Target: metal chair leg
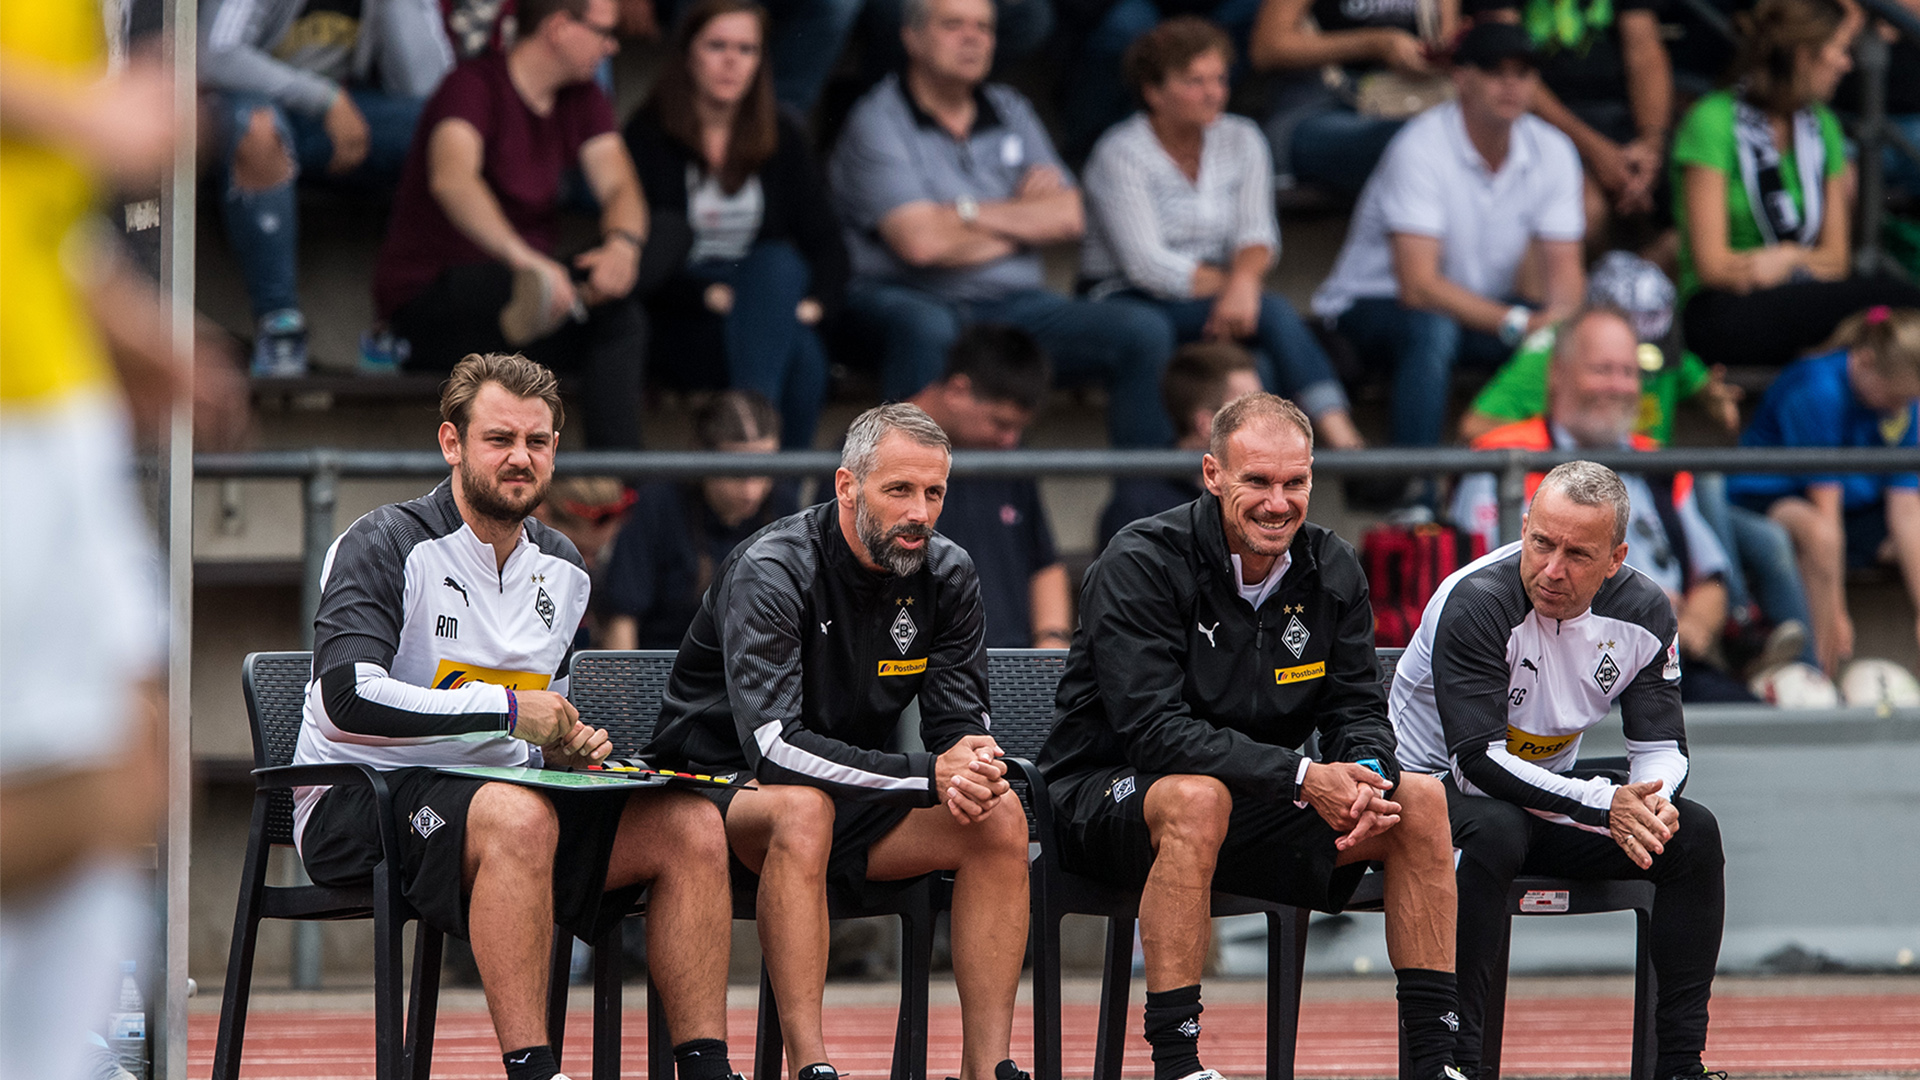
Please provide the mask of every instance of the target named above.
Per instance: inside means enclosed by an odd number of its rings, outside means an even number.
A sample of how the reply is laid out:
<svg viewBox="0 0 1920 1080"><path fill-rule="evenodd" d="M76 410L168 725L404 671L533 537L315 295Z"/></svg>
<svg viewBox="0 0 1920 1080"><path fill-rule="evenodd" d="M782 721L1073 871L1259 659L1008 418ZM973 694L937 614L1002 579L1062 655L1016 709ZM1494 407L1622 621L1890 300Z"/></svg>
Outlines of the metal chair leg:
<svg viewBox="0 0 1920 1080"><path fill-rule="evenodd" d="M1658 1046L1655 1013L1658 998L1657 975L1651 960L1651 910L1642 908L1635 911L1637 928L1633 1046L1630 1080L1652 1080Z"/></svg>
<svg viewBox="0 0 1920 1080"><path fill-rule="evenodd" d="M404 1075L412 1080L430 1080L444 938L441 932L428 926L424 921L416 921L415 955L406 1029L406 1048L407 1064Z"/></svg>
<svg viewBox="0 0 1920 1080"><path fill-rule="evenodd" d="M621 1072L622 957L620 920L613 920L593 945L594 1011L592 1042L593 1052L593 1080L620 1080Z"/></svg>
<svg viewBox="0 0 1920 1080"><path fill-rule="evenodd" d="M547 1021L548 1041L557 1065L561 1063L564 1049L573 934L557 925L553 929L553 941L550 954Z"/></svg>
<svg viewBox="0 0 1920 1080"><path fill-rule="evenodd" d="M216 1044L212 1080L239 1080L252 975L267 865L266 844L250 842L242 874ZM267 799L262 793L255 798L249 836L256 839L264 835Z"/></svg>
<svg viewBox="0 0 1920 1080"><path fill-rule="evenodd" d="M1093 1080L1119 1080L1123 1063L1129 1009L1132 966L1132 944L1136 919L1129 917L1110 917L1109 922L1096 1041Z"/></svg>
<svg viewBox="0 0 1920 1080"><path fill-rule="evenodd" d="M1036 881L1033 886L1034 901L1030 921L1033 961L1034 1060L1032 1068L1035 1080L1062 1080L1063 1070L1059 920L1044 897L1044 885Z"/></svg>
<svg viewBox="0 0 1920 1080"><path fill-rule="evenodd" d="M1304 908L1268 912L1267 1080L1293 1080L1299 1028L1299 1011L1302 997L1309 914Z"/></svg>
<svg viewBox="0 0 1920 1080"><path fill-rule="evenodd" d="M405 1003L402 998L403 963L402 934L404 919L391 885L391 871L384 860L373 871L373 889L377 901L374 910L375 944L375 1062L376 1080L406 1080L408 1066L405 1041Z"/></svg>
<svg viewBox="0 0 1920 1080"><path fill-rule="evenodd" d="M763 961L761 967L754 1063L755 1071L754 1080L778 1080L785 1075L783 1067L783 1043L778 1005L771 984L770 975Z"/></svg>
<svg viewBox="0 0 1920 1080"><path fill-rule="evenodd" d="M1499 1080L1512 930L1512 919L1510 915L1505 922L1505 930L1489 975L1483 1018L1481 1064L1479 1074L1480 1080Z"/></svg>

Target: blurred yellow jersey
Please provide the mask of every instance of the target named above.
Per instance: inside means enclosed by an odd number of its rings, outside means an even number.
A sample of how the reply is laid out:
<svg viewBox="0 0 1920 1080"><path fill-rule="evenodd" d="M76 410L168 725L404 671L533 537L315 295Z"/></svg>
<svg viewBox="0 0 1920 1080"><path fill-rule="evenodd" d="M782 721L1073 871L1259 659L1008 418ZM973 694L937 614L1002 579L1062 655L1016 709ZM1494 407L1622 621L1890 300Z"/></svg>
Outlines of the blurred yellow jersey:
<svg viewBox="0 0 1920 1080"><path fill-rule="evenodd" d="M81 392L103 389L111 379L106 357L72 276L61 262L64 246L83 243L81 224L94 207L95 192L90 176L79 161L0 127L0 410L54 406ZM105 74L104 28L98 0L8 0L0 5L0 63L19 70L59 72L80 80Z"/></svg>

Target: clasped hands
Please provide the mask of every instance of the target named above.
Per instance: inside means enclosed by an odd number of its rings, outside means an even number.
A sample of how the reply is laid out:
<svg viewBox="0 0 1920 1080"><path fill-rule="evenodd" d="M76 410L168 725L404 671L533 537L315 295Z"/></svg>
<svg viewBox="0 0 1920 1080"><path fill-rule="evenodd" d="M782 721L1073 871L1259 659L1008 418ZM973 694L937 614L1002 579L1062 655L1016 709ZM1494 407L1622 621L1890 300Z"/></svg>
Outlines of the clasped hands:
<svg viewBox="0 0 1920 1080"><path fill-rule="evenodd" d="M1343 852L1391 828L1400 821L1401 805L1386 798L1393 786L1390 781L1363 765L1350 762L1310 763L1300 788L1300 797L1311 805L1338 834L1336 849Z"/></svg>
<svg viewBox="0 0 1920 1080"><path fill-rule="evenodd" d="M935 786L953 817L964 826L984 819L998 801L1010 792L1010 785L1005 778L1006 766L1000 759L1005 753L989 735L971 735L962 738L936 759L934 773Z"/></svg>
<svg viewBox="0 0 1920 1080"><path fill-rule="evenodd" d="M607 730L592 727L581 721L577 710L565 697L550 691L528 690L517 692L518 714L513 736L541 747L545 767L555 769L566 769L601 763L608 757L613 747Z"/></svg>

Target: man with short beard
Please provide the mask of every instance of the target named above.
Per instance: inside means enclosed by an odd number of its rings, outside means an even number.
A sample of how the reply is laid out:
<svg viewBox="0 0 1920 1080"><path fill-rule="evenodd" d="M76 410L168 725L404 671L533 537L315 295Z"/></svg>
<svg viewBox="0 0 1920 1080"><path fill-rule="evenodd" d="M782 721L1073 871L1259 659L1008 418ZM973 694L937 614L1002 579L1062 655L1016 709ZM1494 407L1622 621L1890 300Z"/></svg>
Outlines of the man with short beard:
<svg viewBox="0 0 1920 1080"><path fill-rule="evenodd" d="M588 937L603 909L622 912L648 888L649 971L664 1003L681 1080L724 1080L731 1072L725 1045L725 987L731 914L722 823L709 801L681 791L650 791L627 798L552 792L443 774L441 766L584 766L607 757L608 733L583 724L565 697L573 642L590 590L580 555L563 535L528 515L548 492L563 414L554 375L521 355L470 355L455 367L442 393L439 442L452 476L419 500L379 507L350 526L328 552L296 764L358 763L380 769L390 790L400 846L399 886L423 921L471 942L509 1080L550 1080L559 1073L547 1030L548 957L555 923ZM296 788L295 837L305 867L316 883L341 886L365 882L383 858L374 796L366 786Z"/></svg>
<svg viewBox="0 0 1920 1080"><path fill-rule="evenodd" d="M1517 449L1654 450L1658 446L1635 431L1640 405L1639 341L1628 318L1616 308L1588 306L1569 318L1557 332L1548 378L1548 414L1492 430L1471 442L1474 449ZM1622 474L1634 508L1629 526L1627 562L1663 589L1680 620L1680 655L1693 662L1710 656L1727 620L1727 554L1696 504L1690 473L1669 474ZM1465 476L1457 489L1452 511L1455 523L1482 536L1489 551L1500 547L1497 482L1491 473ZM1752 700L1745 689L1707 664L1695 662L1682 686L1688 700ZM1530 501L1544 474L1528 476L1526 494Z"/></svg>
<svg viewBox="0 0 1920 1080"><path fill-rule="evenodd" d="M1342 910L1370 861L1384 863L1387 949L1396 974L1400 1024L1413 1068L1401 1080L1464 1080L1450 1064L1457 1021L1453 973L1455 899L1444 790L1435 778L1398 769L1364 575L1352 546L1305 518L1312 485L1312 425L1304 412L1284 398L1256 392L1236 399L1214 415L1199 499L1122 528L1088 571L1077 630L1057 696L1056 723L1037 763L1049 782L1061 862L1068 870L1141 891L1139 922L1147 986L1144 1035L1152 1050L1154 1080L1221 1080L1200 1062L1201 973L1208 955L1210 896L1216 890L1330 912ZM1318 730L1319 758L1300 748Z"/></svg>
<svg viewBox="0 0 1920 1080"><path fill-rule="evenodd" d="M976 572L966 552L934 531L948 486L949 441L942 429L912 404L890 404L864 412L848 430L831 501L777 521L742 543L720 567L682 644L665 694L656 738L642 753L658 767L751 777L758 790L717 792L739 871L759 875L757 924L781 1022L790 1078L833 1080L821 1026L830 894L852 903L870 902L924 874L953 871L953 966L963 1012L962 1080L1025 1080L1009 1054L1015 997L1027 936L1027 827L989 731L984 621ZM924 751L889 751L904 708L918 698Z"/></svg>

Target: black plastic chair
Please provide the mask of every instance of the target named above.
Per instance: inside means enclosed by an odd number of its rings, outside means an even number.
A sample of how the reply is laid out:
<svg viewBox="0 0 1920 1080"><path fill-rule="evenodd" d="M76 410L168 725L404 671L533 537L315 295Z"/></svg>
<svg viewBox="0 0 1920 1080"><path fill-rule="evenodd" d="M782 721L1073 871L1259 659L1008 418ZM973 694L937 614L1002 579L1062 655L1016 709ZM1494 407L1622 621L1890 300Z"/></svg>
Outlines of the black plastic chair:
<svg viewBox="0 0 1920 1080"><path fill-rule="evenodd" d="M1053 837L1052 809L1039 773L1032 764L1053 725L1055 690L1065 667L1066 650L989 649L992 733L1006 754L1014 772L1034 794L1028 801L1035 850L1031 879L1034 964L1035 1074L1038 1080L1058 1080L1062 1075L1059 924L1065 914L1105 915L1108 925L1093 1074L1094 1080L1115 1080L1121 1076L1132 971L1132 950L1140 893L1066 872L1059 864ZM1215 891L1211 907L1214 916L1261 914L1267 917L1269 961L1267 1075L1274 1080L1291 1080L1298 1019L1297 999L1284 992L1296 941L1304 945L1306 913L1291 906Z"/></svg>
<svg viewBox="0 0 1920 1080"><path fill-rule="evenodd" d="M830 919L896 916L902 921L901 999L890 1075L898 1080L926 1080L929 998L935 917L950 904L950 883L940 875L928 875L872 907L853 907L834 902L829 907ZM584 651L574 655L568 696L587 723L607 729L617 756L634 755L650 740L675 654L672 650L643 651ZM619 940L617 923L595 945L596 1023L595 1080L614 1080L599 1069L603 1044L610 1044L617 1059L619 1020ZM754 1076L774 1080L785 1075L778 1008L764 963L761 968ZM649 990L649 1065L651 1080L671 1080L672 1061L663 1019L655 1014L657 996ZM737 890L733 899L735 919L755 919L757 896L753 890Z"/></svg>
<svg viewBox="0 0 1920 1080"><path fill-rule="evenodd" d="M375 931L375 1080L428 1080L443 941L441 933L422 922L417 929L411 997L403 1017L402 929L407 920L417 918L388 872L398 848L387 787L379 772L364 764L291 765L312 665L308 652L253 653L245 657L242 680L253 739L256 787L212 1070L213 1080L239 1079L259 922L264 919L307 920L373 919ZM380 814L383 859L367 884L341 888L318 886L267 886L265 880L272 847L293 845L292 788L297 786L362 784L373 791Z"/></svg>
<svg viewBox="0 0 1920 1080"><path fill-rule="evenodd" d="M672 650L621 651L585 651L575 654L570 670L568 696L586 723L608 730L615 756L632 756L650 737L676 653ZM593 1040L594 1080L616 1080L620 1077L623 956L621 924L625 915L645 915L644 906L603 918L593 941ZM647 1002L649 1080L673 1080L674 1064L671 1039L658 991L649 976ZM564 980L550 986L549 1035L558 1061L564 1040L566 991ZM556 934L554 963L557 971L570 955L572 936L562 932Z"/></svg>

